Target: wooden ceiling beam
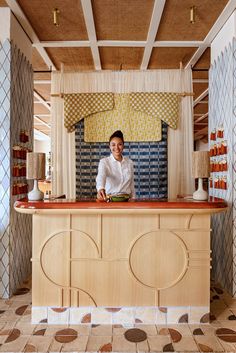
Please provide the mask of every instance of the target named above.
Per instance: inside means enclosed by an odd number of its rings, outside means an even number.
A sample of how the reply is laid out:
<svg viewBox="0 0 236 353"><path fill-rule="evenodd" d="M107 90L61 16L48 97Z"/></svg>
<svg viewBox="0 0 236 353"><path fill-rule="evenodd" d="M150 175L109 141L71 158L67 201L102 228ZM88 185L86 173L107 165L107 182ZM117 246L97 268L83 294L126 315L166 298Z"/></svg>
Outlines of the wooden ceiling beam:
<svg viewBox="0 0 236 353"><path fill-rule="evenodd" d="M50 130L51 126L50 125L41 119L36 115L34 115L34 119L40 123L42 125L44 125L47 126Z"/></svg>
<svg viewBox="0 0 236 353"><path fill-rule="evenodd" d="M50 114L35 114L39 117L49 117L52 115Z"/></svg>
<svg viewBox="0 0 236 353"><path fill-rule="evenodd" d="M35 90L34 91L34 97L36 97L38 101L40 101L42 105L43 105L50 111L51 111L51 107L41 95Z"/></svg>
<svg viewBox="0 0 236 353"><path fill-rule="evenodd" d="M205 51L209 46L208 44L202 44L197 50L189 61L186 65L185 68L186 69L192 68L200 58Z"/></svg>
<svg viewBox="0 0 236 353"><path fill-rule="evenodd" d="M197 83L195 84L200 83L207 83L208 85L209 80L207 79L194 79L192 80L194 84Z"/></svg>
<svg viewBox="0 0 236 353"><path fill-rule="evenodd" d="M208 112L202 115L200 116L202 117L197 118L194 122L194 123L198 123L202 121L203 120L208 117Z"/></svg>
<svg viewBox="0 0 236 353"><path fill-rule="evenodd" d="M50 137L45 133L36 128L34 128L34 139L39 140L49 141Z"/></svg>
<svg viewBox="0 0 236 353"><path fill-rule="evenodd" d="M95 68L97 70L101 70L101 62L98 47L96 33L94 19L92 8L91 0L81 0L81 4L83 11L86 26L89 40Z"/></svg>
<svg viewBox="0 0 236 353"><path fill-rule="evenodd" d="M153 45L153 47L198 47L202 45L204 43L201 41L155 41Z"/></svg>
<svg viewBox="0 0 236 353"><path fill-rule="evenodd" d="M112 40L98 40L97 42L97 46L100 47L144 47L147 45L147 41ZM42 41L38 43L33 44L34 47L38 48L42 46L43 47L90 47L90 41L78 41L74 40L76 41ZM153 43L153 47L198 47L204 42L198 41L156 41Z"/></svg>
<svg viewBox="0 0 236 353"><path fill-rule="evenodd" d="M39 48L40 46L45 47L65 47L90 47L90 41L40 41L42 42L33 44L34 47Z"/></svg>
<svg viewBox="0 0 236 353"><path fill-rule="evenodd" d="M116 40L99 40L98 42L98 46L101 47L145 47L147 42L145 41L134 41Z"/></svg>
<svg viewBox="0 0 236 353"><path fill-rule="evenodd" d="M209 89L208 88L200 94L194 101L193 103L193 107L195 106L207 96L208 94Z"/></svg>
<svg viewBox="0 0 236 353"><path fill-rule="evenodd" d="M34 101L34 104L42 104L42 102L38 101ZM48 104L50 104L52 102L50 101L44 101Z"/></svg>
<svg viewBox="0 0 236 353"><path fill-rule="evenodd" d="M223 26L234 11L236 7L236 0L229 0L225 7L221 13L217 20L214 24L211 29L208 33L204 40L205 43L209 45L210 45L218 33L222 28Z"/></svg>
<svg viewBox="0 0 236 353"><path fill-rule="evenodd" d="M30 40L31 40L32 44L36 44L41 42L40 41L33 28L24 13L19 5L16 0L6 0L6 2L8 6L14 14L17 20L23 29ZM40 55L43 59L48 67L53 70L56 70L56 68L43 46L39 46L37 49Z"/></svg>
<svg viewBox="0 0 236 353"><path fill-rule="evenodd" d="M147 37L147 41L144 52L143 57L143 58L140 69L142 70L146 70L150 59L157 32L165 5L165 0L155 0L151 19L148 33Z"/></svg>
<svg viewBox="0 0 236 353"><path fill-rule="evenodd" d="M195 133L195 135L196 137L202 135L204 135L208 133L208 126L205 127Z"/></svg>
<svg viewBox="0 0 236 353"><path fill-rule="evenodd" d="M236 7L236 0L229 0L229 1L220 15L217 20L214 24L211 29L208 33L203 42L186 65L185 68L190 68L194 66L197 62L208 46L209 48L211 44L211 43L220 30L226 22Z"/></svg>
<svg viewBox="0 0 236 353"><path fill-rule="evenodd" d="M208 134L203 134L205 135L202 135L194 137L194 141L196 141L200 140L205 141L206 144L208 141Z"/></svg>
<svg viewBox="0 0 236 353"><path fill-rule="evenodd" d="M34 80L34 84L51 84L51 80Z"/></svg>
<svg viewBox="0 0 236 353"><path fill-rule="evenodd" d="M204 133L206 134L202 134L198 136L194 136L194 141L202 140L208 142L208 133Z"/></svg>

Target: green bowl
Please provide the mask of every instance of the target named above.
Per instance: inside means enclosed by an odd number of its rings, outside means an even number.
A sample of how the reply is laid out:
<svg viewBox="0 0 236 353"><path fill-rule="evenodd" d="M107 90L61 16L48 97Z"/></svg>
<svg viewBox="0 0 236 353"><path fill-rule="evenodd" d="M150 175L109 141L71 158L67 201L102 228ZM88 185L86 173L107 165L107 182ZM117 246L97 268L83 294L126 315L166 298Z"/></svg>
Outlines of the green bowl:
<svg viewBox="0 0 236 353"><path fill-rule="evenodd" d="M110 200L113 202L125 202L129 200L130 196L128 194L126 195L116 195L110 196Z"/></svg>

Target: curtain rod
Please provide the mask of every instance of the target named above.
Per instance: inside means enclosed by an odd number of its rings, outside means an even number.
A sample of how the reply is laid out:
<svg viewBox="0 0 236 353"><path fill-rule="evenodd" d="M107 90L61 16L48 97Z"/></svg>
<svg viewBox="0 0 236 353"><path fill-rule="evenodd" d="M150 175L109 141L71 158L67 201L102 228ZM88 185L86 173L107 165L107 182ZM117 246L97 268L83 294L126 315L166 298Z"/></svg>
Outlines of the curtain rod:
<svg viewBox="0 0 236 353"><path fill-rule="evenodd" d="M51 70L35 70L32 72L37 73L50 73L53 71Z"/></svg>
<svg viewBox="0 0 236 353"><path fill-rule="evenodd" d="M189 96L193 96L196 94L193 92L180 92L182 93L174 92L164 92L167 93L176 93L178 96L183 97ZM52 97L57 97L64 98L64 95L66 94L60 93L57 93L49 95ZM100 93L98 92L79 92L82 93ZM157 93L164 93L162 92L154 92ZM66 93L69 94L73 94L71 93ZM151 92L146 92L148 93L149 93ZM144 93L145 93L145 92L141 92ZM72 93L75 94L77 93Z"/></svg>

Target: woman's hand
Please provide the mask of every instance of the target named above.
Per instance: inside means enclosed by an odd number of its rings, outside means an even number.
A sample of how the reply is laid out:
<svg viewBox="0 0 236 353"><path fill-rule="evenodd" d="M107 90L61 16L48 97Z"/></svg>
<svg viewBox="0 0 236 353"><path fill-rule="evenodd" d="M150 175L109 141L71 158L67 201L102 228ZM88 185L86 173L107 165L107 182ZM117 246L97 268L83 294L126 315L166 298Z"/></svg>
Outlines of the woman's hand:
<svg viewBox="0 0 236 353"><path fill-rule="evenodd" d="M97 194L98 201L99 200L106 200L106 194L105 189L100 189Z"/></svg>

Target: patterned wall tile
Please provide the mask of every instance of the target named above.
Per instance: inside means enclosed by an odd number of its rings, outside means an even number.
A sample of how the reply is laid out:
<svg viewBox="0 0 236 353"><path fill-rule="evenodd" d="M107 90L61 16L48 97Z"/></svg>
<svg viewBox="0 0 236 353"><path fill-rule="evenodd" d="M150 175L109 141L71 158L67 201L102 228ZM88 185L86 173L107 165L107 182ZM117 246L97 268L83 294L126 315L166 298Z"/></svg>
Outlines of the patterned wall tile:
<svg viewBox="0 0 236 353"><path fill-rule="evenodd" d="M136 143L135 142L125 143L125 148L124 155L126 155L133 160L135 172L135 183L136 197L141 198L167 198L167 126L164 122L162 125L162 141L145 143L144 142ZM80 121L76 126L76 131L75 135L76 143L76 198L92 198L96 197L96 184L95 182L99 160L104 157L109 156L110 152L108 145L108 143L84 143L84 122Z"/></svg>
<svg viewBox="0 0 236 353"><path fill-rule="evenodd" d="M17 197L11 195L11 188L14 181L11 172L13 163L12 146L19 143L20 130L23 129L30 131L30 142L28 146L32 149L33 117L33 77L32 68L18 48L7 40L2 44L0 44L0 296L5 298L10 296L15 290L30 273L31 269L30 259L31 255L31 216L18 214L14 210L13 206Z"/></svg>
<svg viewBox="0 0 236 353"><path fill-rule="evenodd" d="M227 173L221 173L227 175L227 190L214 189L210 189L210 195L222 198L228 201L229 206L228 210L224 214L214 215L212 218L212 250L213 266L212 273L215 280L220 282L231 294L236 294L235 277L236 277L235 266L235 248L236 240L234 239L236 234L233 225L234 209L236 193L234 192L235 174L233 172L234 158L235 122L235 97L232 90L236 87L236 82L233 75L236 65L236 61L234 57L235 43L231 43L218 58L210 70L209 77L209 129L210 133L214 128L224 127L224 138L227 142L228 148L227 159L228 169Z"/></svg>
<svg viewBox="0 0 236 353"><path fill-rule="evenodd" d="M232 181L233 197L233 201L232 203L233 207L232 211L233 215L232 214L233 220L233 272L234 276L233 277L233 293L235 297L236 295L236 40L234 37L233 42L233 96L233 111L232 132L233 136L232 147Z"/></svg>
<svg viewBox="0 0 236 353"><path fill-rule="evenodd" d="M26 58L14 44L11 44L11 130L11 147L14 145L19 143L20 132L22 129L29 132L29 142L22 144L25 147L32 149L33 135L33 71L32 67ZM11 202L10 225L10 295L12 295L17 288L31 273L31 261L30 263L32 244L32 215L20 214L15 211L13 206L17 198L21 198L27 196L23 194L19 196L11 196ZM12 168L14 161L12 154L11 157L11 168ZM15 178L11 177L11 185L12 186ZM25 181L25 177L21 179Z"/></svg>
<svg viewBox="0 0 236 353"><path fill-rule="evenodd" d="M0 297L9 297L9 257L10 221L10 87L11 75L10 71L11 51L11 46L9 41L5 41L2 45L0 42L0 250Z"/></svg>

